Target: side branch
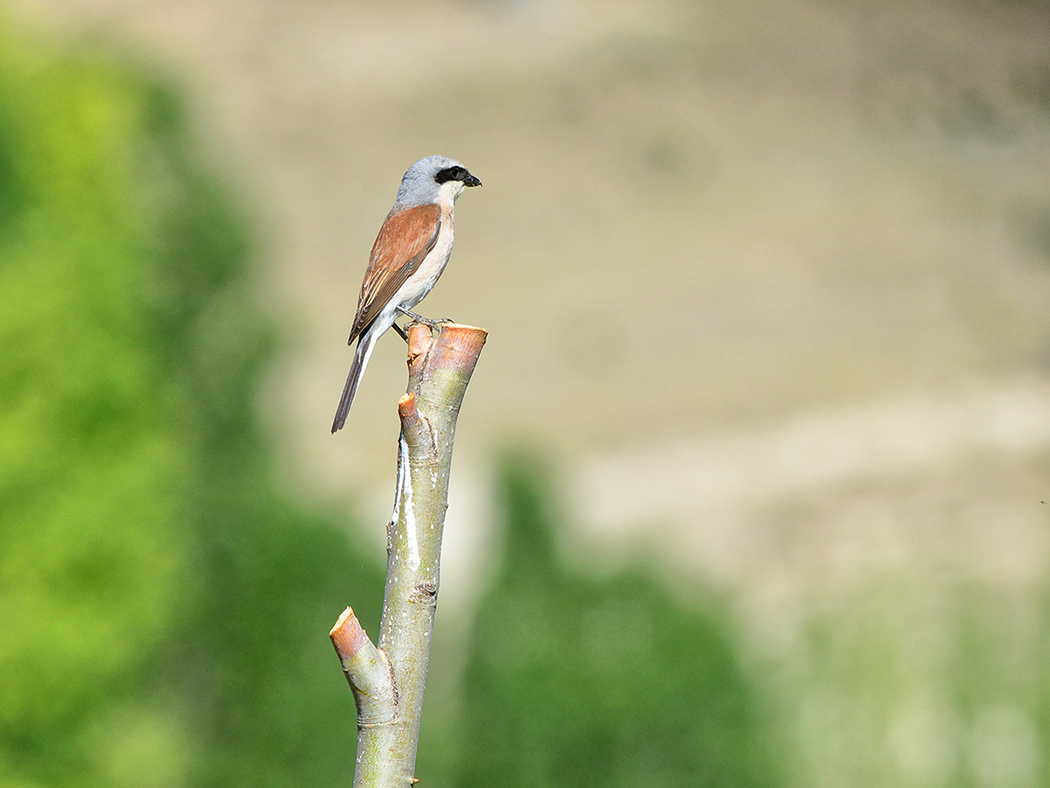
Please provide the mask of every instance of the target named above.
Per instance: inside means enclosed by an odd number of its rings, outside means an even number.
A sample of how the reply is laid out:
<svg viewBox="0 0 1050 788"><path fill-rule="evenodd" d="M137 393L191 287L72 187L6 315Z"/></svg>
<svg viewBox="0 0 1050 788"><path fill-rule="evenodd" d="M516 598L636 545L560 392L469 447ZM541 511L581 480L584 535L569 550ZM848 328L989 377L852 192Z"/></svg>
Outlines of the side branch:
<svg viewBox="0 0 1050 788"><path fill-rule="evenodd" d="M374 646L351 609L347 606L329 634L355 699L359 729L378 724L393 722L396 718L396 691L393 681L393 675L385 655Z"/></svg>
<svg viewBox="0 0 1050 788"><path fill-rule="evenodd" d="M398 409L402 427L401 435L417 456L428 456L436 454L436 447L434 443L434 436L431 426L425 417L421 415L416 405L415 392L409 392L402 397L398 404Z"/></svg>

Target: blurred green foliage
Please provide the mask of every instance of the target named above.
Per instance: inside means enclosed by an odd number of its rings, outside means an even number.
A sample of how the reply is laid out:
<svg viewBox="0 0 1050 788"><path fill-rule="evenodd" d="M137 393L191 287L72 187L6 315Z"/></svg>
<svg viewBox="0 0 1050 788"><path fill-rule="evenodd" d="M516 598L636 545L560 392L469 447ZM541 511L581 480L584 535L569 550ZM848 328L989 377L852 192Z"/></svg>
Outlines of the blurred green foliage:
<svg viewBox="0 0 1050 788"><path fill-rule="evenodd" d="M172 95L140 70L104 53L60 50L0 20L0 623L0 786L88 785L131 786L319 784L352 769L353 704L324 634L347 599L361 600L365 622L376 620L382 577L378 565L361 559L331 527L294 509L275 494L253 419L249 396L268 344L239 277L248 250L241 221L195 156Z"/></svg>
<svg viewBox="0 0 1050 788"><path fill-rule="evenodd" d="M501 785L540 788L559 786L669 786L757 788L776 784L759 705L738 663L726 629L717 619L675 601L657 581L638 570L599 580L580 576L558 563L553 547L553 529L558 519L545 491L551 488L536 463L519 458L508 462L503 472L503 495L507 524L502 569L476 617L464 681L463 738L458 784L466 788Z"/></svg>

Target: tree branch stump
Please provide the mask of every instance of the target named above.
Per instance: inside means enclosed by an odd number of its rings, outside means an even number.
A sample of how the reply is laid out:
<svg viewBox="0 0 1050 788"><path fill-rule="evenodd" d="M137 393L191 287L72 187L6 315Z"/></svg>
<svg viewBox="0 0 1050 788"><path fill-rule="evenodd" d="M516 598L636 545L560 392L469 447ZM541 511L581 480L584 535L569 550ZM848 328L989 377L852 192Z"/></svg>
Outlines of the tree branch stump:
<svg viewBox="0 0 1050 788"><path fill-rule="evenodd" d="M444 323L434 331L417 322L409 327L408 389L397 405L402 428L399 440L396 499L387 537L387 576L378 649L372 643L348 607L329 633L355 697L358 715L358 744L354 788L407 788L417 782L414 775L423 699L440 578L440 555L455 429L464 393L488 333L480 328Z"/></svg>

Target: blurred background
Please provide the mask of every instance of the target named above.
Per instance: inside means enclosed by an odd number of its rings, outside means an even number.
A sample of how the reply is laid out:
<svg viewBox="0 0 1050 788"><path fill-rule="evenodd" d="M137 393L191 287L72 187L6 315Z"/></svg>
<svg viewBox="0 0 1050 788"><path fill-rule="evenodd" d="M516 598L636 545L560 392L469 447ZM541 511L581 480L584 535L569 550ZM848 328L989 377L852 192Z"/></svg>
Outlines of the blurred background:
<svg viewBox="0 0 1050 788"><path fill-rule="evenodd" d="M486 184L459 201L453 261L421 311L491 331L459 418L440 605L417 775L434 786L1050 786L1050 6L1041 2L810 0L529 0L373 3L327 0L9 0L0 19L0 786L269 786L350 784L354 761L355 709L326 633L348 603L376 638L398 431L395 404L405 385L404 344L392 334L379 344L344 432L328 432L352 353L345 343L370 246L409 163L434 152L459 158Z"/></svg>

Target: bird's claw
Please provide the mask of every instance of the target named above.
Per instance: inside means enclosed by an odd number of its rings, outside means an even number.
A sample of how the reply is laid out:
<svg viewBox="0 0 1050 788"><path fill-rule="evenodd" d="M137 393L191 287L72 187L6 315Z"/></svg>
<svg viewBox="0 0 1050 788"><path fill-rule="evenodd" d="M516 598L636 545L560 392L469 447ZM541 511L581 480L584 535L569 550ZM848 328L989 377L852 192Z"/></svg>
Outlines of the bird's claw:
<svg viewBox="0 0 1050 788"><path fill-rule="evenodd" d="M438 329L441 324L449 324L455 322L451 319L446 318L434 319L428 319L402 307L398 307L397 311L410 318L412 322L419 323L427 326L432 330ZM407 336L399 326L395 323L395 327L402 336L407 342Z"/></svg>

